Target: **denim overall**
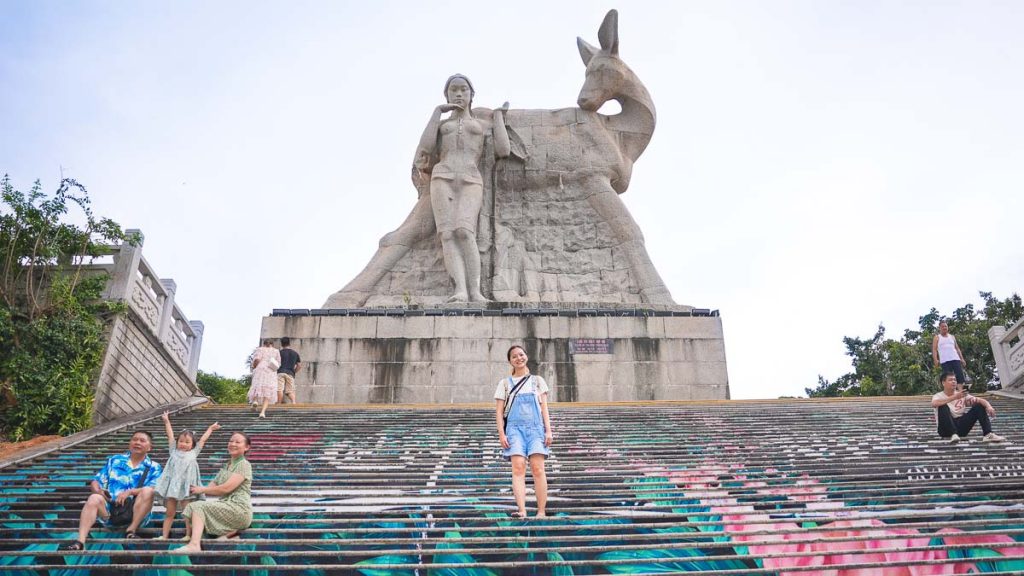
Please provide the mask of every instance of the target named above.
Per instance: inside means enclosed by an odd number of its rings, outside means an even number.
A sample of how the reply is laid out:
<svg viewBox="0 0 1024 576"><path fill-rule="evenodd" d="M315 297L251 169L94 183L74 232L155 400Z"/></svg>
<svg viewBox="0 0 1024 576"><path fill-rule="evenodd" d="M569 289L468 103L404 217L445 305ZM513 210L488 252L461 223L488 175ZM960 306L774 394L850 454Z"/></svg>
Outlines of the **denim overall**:
<svg viewBox="0 0 1024 576"><path fill-rule="evenodd" d="M528 458L531 454L542 454L547 456L551 453L544 444L544 426L537 394L533 392L525 392L520 389L513 399L513 403L508 414L508 425L505 433L511 447L503 451L503 456L510 459L514 454ZM515 384L510 380L510 391Z"/></svg>

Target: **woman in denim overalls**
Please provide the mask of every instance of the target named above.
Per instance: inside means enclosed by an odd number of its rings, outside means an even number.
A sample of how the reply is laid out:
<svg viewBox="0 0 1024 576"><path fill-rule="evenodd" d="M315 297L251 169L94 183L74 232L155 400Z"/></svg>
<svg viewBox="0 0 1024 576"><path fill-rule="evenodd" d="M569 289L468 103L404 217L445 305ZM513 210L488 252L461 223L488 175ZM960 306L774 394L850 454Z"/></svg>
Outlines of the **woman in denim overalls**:
<svg viewBox="0 0 1024 576"><path fill-rule="evenodd" d="M546 517L547 488L545 460L550 453L548 448L553 440L548 411L548 387L543 378L531 375L527 366L528 357L521 346L515 345L508 350L507 358L512 367L512 377L500 380L495 393L496 405L496 423L504 457L511 459L513 492L518 510L513 516L520 518L526 518L525 494L526 490L526 464L528 459L533 477L537 504L537 517ZM508 395L512 397L511 404L505 425L505 407Z"/></svg>

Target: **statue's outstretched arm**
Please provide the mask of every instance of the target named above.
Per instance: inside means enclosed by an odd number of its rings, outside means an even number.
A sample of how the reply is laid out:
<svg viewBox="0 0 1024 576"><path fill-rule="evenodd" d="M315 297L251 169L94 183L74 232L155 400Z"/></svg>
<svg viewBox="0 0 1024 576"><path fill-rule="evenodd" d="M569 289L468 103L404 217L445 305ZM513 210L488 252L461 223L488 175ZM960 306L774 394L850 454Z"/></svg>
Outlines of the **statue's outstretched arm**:
<svg viewBox="0 0 1024 576"><path fill-rule="evenodd" d="M442 111L442 106L438 106L434 110L428 123L424 130L417 148L414 160L414 166L421 169L428 169L430 160L434 153L437 143L437 137Z"/></svg>
<svg viewBox="0 0 1024 576"><path fill-rule="evenodd" d="M434 110L428 123L422 135L414 157L412 175L412 182L422 196L425 187L429 185L429 176L437 155L439 129L441 122L441 114L460 108L455 105L448 103L437 106Z"/></svg>
<svg viewBox="0 0 1024 576"><path fill-rule="evenodd" d="M510 155L511 147L508 133L505 125L504 114L509 108L509 103L505 102L501 108L494 110L492 124L493 128L495 156L499 158L506 158Z"/></svg>

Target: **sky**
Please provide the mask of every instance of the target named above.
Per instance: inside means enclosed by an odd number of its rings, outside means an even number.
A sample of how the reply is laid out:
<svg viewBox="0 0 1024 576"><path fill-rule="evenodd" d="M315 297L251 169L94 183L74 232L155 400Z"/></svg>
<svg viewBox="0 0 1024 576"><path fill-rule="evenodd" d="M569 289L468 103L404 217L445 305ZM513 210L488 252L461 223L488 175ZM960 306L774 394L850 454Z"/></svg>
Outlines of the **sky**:
<svg viewBox="0 0 1024 576"><path fill-rule="evenodd" d="M944 314L978 298L981 289L1003 298L1024 288L1024 111L1024 2L808 1L559 2L129 1L0 0L0 169L23 191L37 179L52 192L64 175L88 186L95 212L145 234L144 256L159 276L177 281L177 301L187 317L205 322L200 369L240 377L265 315L275 308L316 308L365 267L381 236L399 226L416 201L408 173L416 144L448 76L459 71L474 79L477 106L550 109L574 106L584 77L575 37L597 44L597 29L607 9L619 8L620 55L645 83L657 107L659 124L622 198L645 234L648 253L678 303L721 310L732 398L790 397L851 370L841 338L873 335L880 322L896 337L934 307Z"/></svg>

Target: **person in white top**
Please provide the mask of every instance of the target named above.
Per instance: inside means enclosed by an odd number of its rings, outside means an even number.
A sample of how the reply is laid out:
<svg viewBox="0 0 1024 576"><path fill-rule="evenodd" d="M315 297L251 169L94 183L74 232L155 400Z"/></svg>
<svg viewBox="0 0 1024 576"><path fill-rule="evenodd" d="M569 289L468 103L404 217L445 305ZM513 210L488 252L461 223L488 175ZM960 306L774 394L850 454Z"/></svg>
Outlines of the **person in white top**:
<svg viewBox="0 0 1024 576"><path fill-rule="evenodd" d="M984 442L1001 442L1006 439L993 433L990 418L994 417L996 413L994 408L987 400L970 395L957 383L956 376L951 372L943 372L939 380L944 390L932 396L931 404L935 411L939 437L949 438L951 443L957 443L970 432L976 422L981 422Z"/></svg>
<svg viewBox="0 0 1024 576"><path fill-rule="evenodd" d="M942 320L939 324L939 334L934 336L932 346L932 355L935 368L941 366L942 371L954 373L958 384L964 384L966 379L963 367L965 363L964 357L954 336L950 334L947 322Z"/></svg>
<svg viewBox="0 0 1024 576"><path fill-rule="evenodd" d="M531 375L527 365L528 358L523 347L516 345L507 350L507 358L512 367L512 375L499 381L495 392L496 406L496 424L503 455L511 461L513 494L518 510L512 516L526 519L526 464L528 459L533 478L537 507L537 517L546 517L547 489L545 461L553 440L548 409L548 386L542 377Z"/></svg>

